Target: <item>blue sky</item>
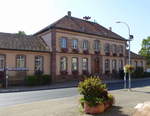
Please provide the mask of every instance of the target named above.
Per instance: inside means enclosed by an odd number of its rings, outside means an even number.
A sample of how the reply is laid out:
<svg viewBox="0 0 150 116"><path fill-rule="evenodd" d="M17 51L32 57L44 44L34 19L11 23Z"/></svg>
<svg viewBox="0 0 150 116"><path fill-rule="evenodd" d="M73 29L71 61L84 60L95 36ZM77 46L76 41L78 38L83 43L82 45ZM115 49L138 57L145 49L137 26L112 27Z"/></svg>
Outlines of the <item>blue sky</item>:
<svg viewBox="0 0 150 116"><path fill-rule="evenodd" d="M140 50L141 46L142 39L148 37L146 36L150 36L150 9L149 4L150 6L150 1L148 0L0 0L0 32L5 32L14 33L19 31L17 30L22 30L26 32L28 34L32 34L36 32L46 26L52 23L67 14L67 10L72 12L72 16L81 18L84 16L91 16L91 21L97 20L95 21L107 28L111 26L113 31L117 33L126 38L128 38L128 31L126 26L122 24L117 24L114 22L119 21L123 21L128 23L132 32L130 33L134 35L134 39L131 43L131 50L137 53Z"/></svg>

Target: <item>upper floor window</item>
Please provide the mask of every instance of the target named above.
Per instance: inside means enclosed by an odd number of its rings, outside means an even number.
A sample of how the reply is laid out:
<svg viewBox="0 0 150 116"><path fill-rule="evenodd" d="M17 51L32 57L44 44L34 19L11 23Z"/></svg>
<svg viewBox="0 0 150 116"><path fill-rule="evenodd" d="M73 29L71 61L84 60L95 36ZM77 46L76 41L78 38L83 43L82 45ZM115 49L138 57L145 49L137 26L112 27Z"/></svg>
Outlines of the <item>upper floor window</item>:
<svg viewBox="0 0 150 116"><path fill-rule="evenodd" d="M88 49L88 40L83 40L83 49L86 50Z"/></svg>
<svg viewBox="0 0 150 116"><path fill-rule="evenodd" d="M87 58L83 58L82 61L82 69L83 71L87 71L88 69L88 59Z"/></svg>
<svg viewBox="0 0 150 116"><path fill-rule="evenodd" d="M105 52L108 53L110 52L110 44L108 43L106 43L104 49Z"/></svg>
<svg viewBox="0 0 150 116"><path fill-rule="evenodd" d="M114 43L112 46L112 51L113 53L117 53L117 47Z"/></svg>
<svg viewBox="0 0 150 116"><path fill-rule="evenodd" d="M137 61L134 62L135 64L136 69L138 66L138 62Z"/></svg>
<svg viewBox="0 0 150 116"><path fill-rule="evenodd" d="M120 53L123 53L123 45L120 45Z"/></svg>
<svg viewBox="0 0 150 116"><path fill-rule="evenodd" d="M61 57L60 62L60 70L63 71L67 71L67 58L65 57Z"/></svg>
<svg viewBox="0 0 150 116"><path fill-rule="evenodd" d="M43 72L43 64L44 60L43 56L35 56L35 71L39 71Z"/></svg>
<svg viewBox="0 0 150 116"><path fill-rule="evenodd" d="M17 68L25 68L25 56L23 55L17 55L16 60L16 64Z"/></svg>
<svg viewBox="0 0 150 116"><path fill-rule="evenodd" d="M67 38L61 38L60 43L60 47L63 48L67 48Z"/></svg>
<svg viewBox="0 0 150 116"><path fill-rule="evenodd" d="M105 61L105 71L110 71L110 61L111 60L107 59Z"/></svg>
<svg viewBox="0 0 150 116"><path fill-rule="evenodd" d="M72 47L73 49L77 49L78 47L78 40L74 39L73 41L72 39Z"/></svg>
<svg viewBox="0 0 150 116"><path fill-rule="evenodd" d="M100 41L98 40L94 40L94 47L95 51L99 51L100 49Z"/></svg>
<svg viewBox="0 0 150 116"><path fill-rule="evenodd" d="M78 69L78 58L74 57L72 59L72 71L77 71Z"/></svg>
<svg viewBox="0 0 150 116"><path fill-rule="evenodd" d="M4 55L0 55L0 68L4 68L5 66L5 56Z"/></svg>

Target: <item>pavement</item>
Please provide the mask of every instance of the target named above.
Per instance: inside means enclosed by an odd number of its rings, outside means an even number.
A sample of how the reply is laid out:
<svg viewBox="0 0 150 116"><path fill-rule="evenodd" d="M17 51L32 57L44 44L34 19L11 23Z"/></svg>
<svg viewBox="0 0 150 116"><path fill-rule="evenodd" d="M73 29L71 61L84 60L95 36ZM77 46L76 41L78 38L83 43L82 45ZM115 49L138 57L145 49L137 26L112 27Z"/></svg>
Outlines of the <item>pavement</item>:
<svg viewBox="0 0 150 116"><path fill-rule="evenodd" d="M150 86L147 86L139 88L134 88L130 91L122 89L118 90L114 90L110 91L109 92L114 95L115 99L115 104L112 108L101 114L97 115L90 115L82 113L79 107L79 100L80 96L78 95L71 97L60 98L56 99L40 101L36 102L29 103L17 105L6 107L0 108L0 116L133 116L131 115L135 112L134 107L139 103L141 103L146 101L150 101Z"/></svg>
<svg viewBox="0 0 150 116"><path fill-rule="evenodd" d="M17 92L31 91L46 90L53 89L66 88L77 87L77 86L79 82L77 81L68 81L70 82L55 83L50 85L40 86L32 86L34 87L28 86L11 86L7 88L0 88L0 93L4 93ZM124 81L122 80L108 80L110 81L106 80L108 81L102 81L105 83L109 85L110 84L116 83L120 83ZM133 81L146 80L150 80L150 78L142 78L138 79L134 79L131 81L135 82ZM120 89L122 88L117 88Z"/></svg>

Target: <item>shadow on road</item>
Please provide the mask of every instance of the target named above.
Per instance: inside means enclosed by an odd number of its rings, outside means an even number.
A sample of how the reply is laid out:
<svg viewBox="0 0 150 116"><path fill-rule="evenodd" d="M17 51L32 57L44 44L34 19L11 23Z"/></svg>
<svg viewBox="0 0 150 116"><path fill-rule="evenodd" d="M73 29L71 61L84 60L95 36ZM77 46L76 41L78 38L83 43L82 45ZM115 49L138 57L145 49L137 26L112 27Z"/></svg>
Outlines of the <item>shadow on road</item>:
<svg viewBox="0 0 150 116"><path fill-rule="evenodd" d="M121 111L122 107L118 106L113 106L112 108L101 114L93 115L91 116L130 116L127 114L125 114Z"/></svg>

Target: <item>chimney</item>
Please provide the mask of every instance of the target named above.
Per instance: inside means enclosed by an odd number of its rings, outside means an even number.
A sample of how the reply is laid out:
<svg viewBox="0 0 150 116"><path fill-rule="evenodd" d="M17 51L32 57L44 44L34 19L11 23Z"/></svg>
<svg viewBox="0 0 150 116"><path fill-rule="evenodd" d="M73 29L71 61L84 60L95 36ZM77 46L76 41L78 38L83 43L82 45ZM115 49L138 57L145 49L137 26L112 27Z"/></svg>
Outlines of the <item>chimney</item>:
<svg viewBox="0 0 150 116"><path fill-rule="evenodd" d="M68 16L71 17L71 11L68 11Z"/></svg>
<svg viewBox="0 0 150 116"><path fill-rule="evenodd" d="M109 30L112 31L112 27L109 27Z"/></svg>

